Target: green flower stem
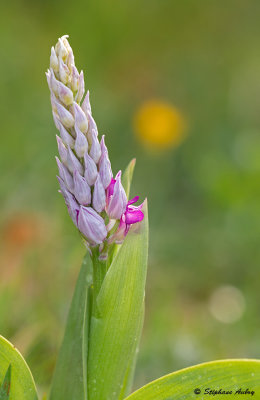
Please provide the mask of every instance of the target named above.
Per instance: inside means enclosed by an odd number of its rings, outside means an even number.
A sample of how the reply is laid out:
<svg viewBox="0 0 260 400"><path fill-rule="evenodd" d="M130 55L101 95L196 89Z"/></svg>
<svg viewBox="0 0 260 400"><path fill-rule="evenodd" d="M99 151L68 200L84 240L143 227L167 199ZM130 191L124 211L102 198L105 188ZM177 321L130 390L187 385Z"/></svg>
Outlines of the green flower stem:
<svg viewBox="0 0 260 400"><path fill-rule="evenodd" d="M105 276L107 271L107 262L104 260L100 260L99 257L100 254L97 247L92 252L93 272L93 306L92 315L98 317L97 302L96 300L103 282Z"/></svg>

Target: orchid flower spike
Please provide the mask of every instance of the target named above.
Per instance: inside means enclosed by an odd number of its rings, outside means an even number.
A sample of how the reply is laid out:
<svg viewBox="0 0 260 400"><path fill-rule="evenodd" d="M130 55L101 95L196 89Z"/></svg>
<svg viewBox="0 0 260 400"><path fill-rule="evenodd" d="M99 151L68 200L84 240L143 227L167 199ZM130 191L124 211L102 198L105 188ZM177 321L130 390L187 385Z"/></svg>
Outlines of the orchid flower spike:
<svg viewBox="0 0 260 400"><path fill-rule="evenodd" d="M99 140L97 126L92 114L88 90L85 95L85 84L83 71L79 72L75 65L73 52L66 36L59 38L55 46L51 48L50 67L46 74L48 85L50 89L52 112L55 125L59 131L59 136L57 136L58 150L60 157L57 161L59 173L58 180L60 187L60 191L63 196L71 218L83 237L87 248L96 247L101 251L100 258L104 259L106 255L103 251L113 242L122 243L132 224L142 221L143 217L142 205L136 207L132 205L138 200L138 196L128 201L125 191L121 182L121 170L113 177L112 171L107 148L105 144L104 136Z"/></svg>

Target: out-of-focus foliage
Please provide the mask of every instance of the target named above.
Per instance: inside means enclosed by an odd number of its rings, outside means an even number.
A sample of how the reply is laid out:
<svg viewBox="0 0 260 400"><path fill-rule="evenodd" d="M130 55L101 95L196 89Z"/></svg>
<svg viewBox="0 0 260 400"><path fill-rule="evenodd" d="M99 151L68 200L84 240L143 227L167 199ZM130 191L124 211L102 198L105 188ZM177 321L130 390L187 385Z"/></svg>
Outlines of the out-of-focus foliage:
<svg viewBox="0 0 260 400"><path fill-rule="evenodd" d="M173 370L199 362L226 357L260 357L259 327L260 229L260 119L259 109L260 85L259 23L260 5L258 1L231 0L227 2L216 0L159 1L81 0L74 2L66 0L15 0L1 4L0 110L1 114L0 179L1 214L0 219L1 250L0 309L0 333L12 341L25 356L37 382L43 390L49 385L74 285L84 253L84 248L57 191L55 156L57 152L54 127L44 73L48 66L50 48L62 34L69 33L78 66L86 71L86 85L90 90L93 113L101 134L105 133L114 172L124 168L131 158L137 158L132 194L149 197L150 231L150 260L147 289L145 326L135 380L136 387ZM136 131L135 119L142 107L155 99L178 111L186 128L181 141L162 148L147 146ZM225 305L217 300L224 291Z"/></svg>

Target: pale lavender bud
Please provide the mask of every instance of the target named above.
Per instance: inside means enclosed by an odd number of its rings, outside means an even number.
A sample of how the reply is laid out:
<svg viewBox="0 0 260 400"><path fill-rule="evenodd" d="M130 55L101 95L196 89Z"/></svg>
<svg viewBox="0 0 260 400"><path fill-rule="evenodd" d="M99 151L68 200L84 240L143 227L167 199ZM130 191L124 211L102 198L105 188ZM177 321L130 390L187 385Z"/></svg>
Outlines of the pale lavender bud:
<svg viewBox="0 0 260 400"><path fill-rule="evenodd" d="M98 175L94 185L93 198L92 202L94 209L98 212L100 212L104 210L106 203L106 195L104 187L100 178L99 173Z"/></svg>
<svg viewBox="0 0 260 400"><path fill-rule="evenodd" d="M74 183L73 178L65 165L61 163L57 156L55 157L57 164L59 172L59 174L65 185L67 189L71 192L73 192L74 188Z"/></svg>
<svg viewBox="0 0 260 400"><path fill-rule="evenodd" d="M127 203L127 197L124 189L121 183L121 171L119 171L115 178L115 181L112 195L108 197L107 204L107 214L108 214L110 218L116 219L120 219L123 213L125 212Z"/></svg>
<svg viewBox="0 0 260 400"><path fill-rule="evenodd" d="M57 74L59 70L59 65L58 58L55 51L54 47L52 47L51 50L50 62L50 66Z"/></svg>
<svg viewBox="0 0 260 400"><path fill-rule="evenodd" d="M60 192L61 192L63 196L68 209L69 214L72 219L73 223L78 227L78 218L80 207L75 198L66 188L63 181L60 177L57 177L58 180L60 185Z"/></svg>
<svg viewBox="0 0 260 400"><path fill-rule="evenodd" d="M108 157L108 154L104 139L104 135L103 135L100 143L101 149L101 157L99 163L99 172L102 183L105 189L109 186L110 183L112 178L112 174L111 165L110 161Z"/></svg>
<svg viewBox="0 0 260 400"><path fill-rule="evenodd" d="M90 116L92 114L91 109L90 101L89 96L89 91L87 91L86 95L82 103L81 107L87 116L89 112Z"/></svg>
<svg viewBox="0 0 260 400"><path fill-rule="evenodd" d="M52 111L57 114L57 107L56 105L57 101L56 97L52 91L51 92L50 99L51 101Z"/></svg>
<svg viewBox="0 0 260 400"><path fill-rule="evenodd" d="M73 96L73 92L65 85L61 82L58 82L58 94L61 101L67 106L68 106L72 104L74 99Z"/></svg>
<svg viewBox="0 0 260 400"><path fill-rule="evenodd" d="M84 177L81 176L78 171L74 171L73 180L74 178L74 194L78 202L82 205L89 205L91 202L91 190Z"/></svg>
<svg viewBox="0 0 260 400"><path fill-rule="evenodd" d="M76 92L78 90L79 86L79 74L77 69L75 65L72 65L72 69L71 82L71 87L74 92Z"/></svg>
<svg viewBox="0 0 260 400"><path fill-rule="evenodd" d="M66 165L67 159L67 151L66 147L63 143L63 142L59 136L57 134L56 137L58 148L58 150L62 163Z"/></svg>
<svg viewBox="0 0 260 400"><path fill-rule="evenodd" d="M102 135L101 142L100 140L101 153L102 155L107 154L108 154L107 145L106 147L105 140L105 135Z"/></svg>
<svg viewBox="0 0 260 400"><path fill-rule="evenodd" d="M89 132L92 132L93 129L95 132L98 132L97 126L95 121L91 114L89 112L88 114L89 128Z"/></svg>
<svg viewBox="0 0 260 400"><path fill-rule="evenodd" d="M75 144L75 150L78 157L83 157L86 152L87 152L88 148L88 142L86 137L80 130L77 126L76 124L75 126L76 137Z"/></svg>
<svg viewBox="0 0 260 400"><path fill-rule="evenodd" d="M73 173L76 169L82 176L83 174L83 167L79 160L77 158L71 149L72 148L68 148L67 165L70 172Z"/></svg>
<svg viewBox="0 0 260 400"><path fill-rule="evenodd" d="M45 73L47 81L50 91L52 91L50 79L50 70L48 69L46 73Z"/></svg>
<svg viewBox="0 0 260 400"><path fill-rule="evenodd" d="M53 110L52 112L53 118L55 125L57 129L60 129L60 122L57 115Z"/></svg>
<svg viewBox="0 0 260 400"><path fill-rule="evenodd" d="M64 127L60 122L58 128L60 132L60 137L61 135L62 140L68 147L73 149L75 145L75 141L74 140L70 134Z"/></svg>
<svg viewBox="0 0 260 400"><path fill-rule="evenodd" d="M91 146L89 154L91 157L95 162L97 164L100 158L101 154L101 149L100 144L98 140L96 131L94 130L92 130L91 133L89 133L90 138Z"/></svg>
<svg viewBox="0 0 260 400"><path fill-rule="evenodd" d="M60 38L63 42L63 43L69 53L71 51L72 53L72 49L67 39L69 36L67 33L66 35L64 35Z"/></svg>
<svg viewBox="0 0 260 400"><path fill-rule="evenodd" d="M57 97L59 93L58 90L58 85L59 81L56 78L52 69L50 69L50 89Z"/></svg>
<svg viewBox="0 0 260 400"><path fill-rule="evenodd" d="M66 41L66 36L62 36L64 37L58 39L57 47L56 51L59 58L61 58L65 62L68 56L68 51L64 43L63 39L65 38Z"/></svg>
<svg viewBox="0 0 260 400"><path fill-rule="evenodd" d="M71 106L75 119L75 123L78 127L83 133L87 133L88 129L88 120L85 114L79 105L75 102L74 101L72 108Z"/></svg>
<svg viewBox="0 0 260 400"><path fill-rule="evenodd" d="M61 81L66 85L68 83L69 79L69 70L67 66L60 57L59 59L59 73Z"/></svg>
<svg viewBox="0 0 260 400"><path fill-rule="evenodd" d="M72 72L72 68L74 65L74 56L72 50L70 51L69 52L67 60L67 65L70 71L71 72Z"/></svg>
<svg viewBox="0 0 260 400"><path fill-rule="evenodd" d="M75 100L78 102L76 103L80 103L80 101L81 101L85 91L84 75L82 70L79 76L79 86L78 91L76 95Z"/></svg>
<svg viewBox="0 0 260 400"><path fill-rule="evenodd" d="M81 232L93 245L100 244L103 242L107 235L105 224L103 219L100 215L96 213L96 211L89 207L80 206L78 217L78 227Z"/></svg>
<svg viewBox="0 0 260 400"><path fill-rule="evenodd" d="M95 163L91 157L89 156L87 152L86 152L84 156L85 169L84 176L88 184L91 186L95 183L98 174L97 170L97 167Z"/></svg>
<svg viewBox="0 0 260 400"><path fill-rule="evenodd" d="M55 104L58 115L61 122L66 128L72 128L74 125L74 119L71 113L62 105L57 101L55 101Z"/></svg>

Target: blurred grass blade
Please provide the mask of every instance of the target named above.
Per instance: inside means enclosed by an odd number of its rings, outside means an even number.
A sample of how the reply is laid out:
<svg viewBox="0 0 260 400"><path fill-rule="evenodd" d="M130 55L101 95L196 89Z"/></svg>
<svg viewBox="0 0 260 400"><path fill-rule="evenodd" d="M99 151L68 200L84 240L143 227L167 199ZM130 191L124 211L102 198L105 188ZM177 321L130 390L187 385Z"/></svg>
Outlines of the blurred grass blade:
<svg viewBox="0 0 260 400"><path fill-rule="evenodd" d="M126 168L122 176L122 184L125 190L127 197L128 198L129 198L131 183L135 166L136 162L136 159L132 159Z"/></svg>
<svg viewBox="0 0 260 400"><path fill-rule="evenodd" d="M168 400L170 399L179 400L195 398L201 399L210 397L217 398L228 397L228 399L247 398L254 396L253 398L260 398L260 361L256 360L224 360L222 361L215 361L198 365L178 371L160 378L148 384L127 397L125 400ZM209 394L203 392L207 389L212 390L232 391L232 394L225 396ZM236 391L246 391L247 388L252 394L244 395L240 393L235 394Z"/></svg>
<svg viewBox="0 0 260 400"><path fill-rule="evenodd" d="M35 384L31 373L25 361L22 356L19 352L11 343L7 341L4 337L0 336L0 382L10 381L10 376L11 372L10 363L12 367L12 374L11 381L10 392L9 396L10 400L38 400ZM0 397L0 399L8 399L8 397ZM2 394L3 383L0 394Z"/></svg>
<svg viewBox="0 0 260 400"><path fill-rule="evenodd" d="M11 363L8 368L2 384L0 390L0 400L8 400L9 398L10 391L11 379Z"/></svg>
<svg viewBox="0 0 260 400"><path fill-rule="evenodd" d="M64 337L58 358L51 389L50 400L87 400L86 364L88 335L89 313L89 289L92 282L92 262L88 252L82 265L76 286L69 313Z"/></svg>
<svg viewBox="0 0 260 400"><path fill-rule="evenodd" d="M91 318L88 365L88 392L90 400L119 399L124 398L129 387L133 372L133 366L139 342L142 327L145 283L146 279L148 244L148 217L146 201L143 209L145 216L144 220L129 233L113 261L105 277L97 298L97 314Z"/></svg>

